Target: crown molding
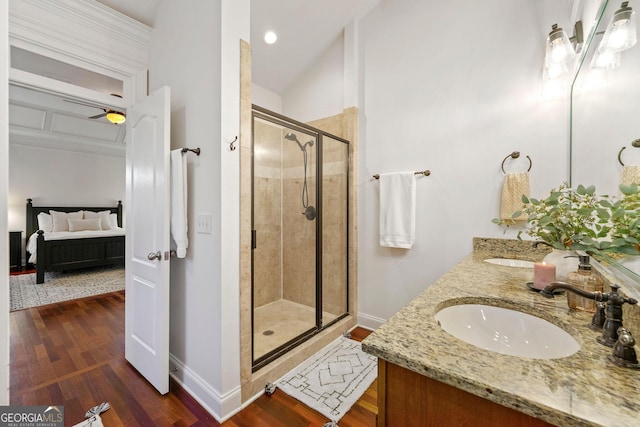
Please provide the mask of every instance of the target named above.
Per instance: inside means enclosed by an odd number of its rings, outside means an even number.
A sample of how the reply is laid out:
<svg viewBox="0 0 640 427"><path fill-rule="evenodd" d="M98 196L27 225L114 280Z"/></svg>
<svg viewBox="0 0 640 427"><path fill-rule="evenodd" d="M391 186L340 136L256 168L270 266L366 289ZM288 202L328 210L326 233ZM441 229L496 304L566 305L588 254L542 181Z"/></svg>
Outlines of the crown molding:
<svg viewBox="0 0 640 427"><path fill-rule="evenodd" d="M120 79L124 76L131 76L147 68L149 46L151 38L151 28L131 18L92 0L11 0L9 7L9 35L11 44L47 56Z"/></svg>

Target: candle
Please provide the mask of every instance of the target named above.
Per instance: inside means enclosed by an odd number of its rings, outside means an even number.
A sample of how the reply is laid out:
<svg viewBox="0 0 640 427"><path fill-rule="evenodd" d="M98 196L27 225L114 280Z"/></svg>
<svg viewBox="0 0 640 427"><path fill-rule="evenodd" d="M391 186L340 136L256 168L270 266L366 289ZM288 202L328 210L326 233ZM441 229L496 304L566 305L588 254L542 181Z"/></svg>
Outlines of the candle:
<svg viewBox="0 0 640 427"><path fill-rule="evenodd" d="M556 281L556 269L555 265L543 262L539 263L534 263L534 271L533 288L541 290L545 288L550 283Z"/></svg>

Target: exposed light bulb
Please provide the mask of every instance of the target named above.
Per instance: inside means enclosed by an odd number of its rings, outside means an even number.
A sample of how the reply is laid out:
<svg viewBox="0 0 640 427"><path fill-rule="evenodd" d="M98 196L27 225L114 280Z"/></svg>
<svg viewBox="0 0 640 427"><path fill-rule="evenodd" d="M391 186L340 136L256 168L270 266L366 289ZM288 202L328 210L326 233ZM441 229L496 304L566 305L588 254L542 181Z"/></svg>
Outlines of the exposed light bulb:
<svg viewBox="0 0 640 427"><path fill-rule="evenodd" d="M264 41L268 44L272 44L276 42L277 40L277 35L272 31L267 31L264 36Z"/></svg>
<svg viewBox="0 0 640 427"><path fill-rule="evenodd" d="M609 41L609 47L615 50L621 49L625 44L630 35L629 30L627 25L624 25L630 20L622 20L624 21L619 21L614 24L611 35Z"/></svg>
<svg viewBox="0 0 640 427"><path fill-rule="evenodd" d="M547 38L545 58L545 63L547 67L551 67L554 64L566 64L576 57L575 51L567 35L562 28L559 28L557 24L553 24L552 29Z"/></svg>
<svg viewBox="0 0 640 427"><path fill-rule="evenodd" d="M620 9L616 11L609 24L606 30L602 40L599 46L599 50L611 50L614 52L620 52L634 46L637 42L637 32L635 20L635 12L628 6L628 2L623 2Z"/></svg>
<svg viewBox="0 0 640 427"><path fill-rule="evenodd" d="M561 39L551 42L551 58L552 62L557 64L560 63L564 63L569 55L569 53L566 48L562 43Z"/></svg>

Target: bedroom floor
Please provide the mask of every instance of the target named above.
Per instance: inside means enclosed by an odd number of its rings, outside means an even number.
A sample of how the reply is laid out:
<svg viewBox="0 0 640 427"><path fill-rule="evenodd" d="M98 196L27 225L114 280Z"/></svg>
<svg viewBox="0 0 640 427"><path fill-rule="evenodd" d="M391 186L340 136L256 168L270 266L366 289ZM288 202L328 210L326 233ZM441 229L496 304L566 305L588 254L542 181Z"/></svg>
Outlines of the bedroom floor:
<svg viewBox="0 0 640 427"><path fill-rule="evenodd" d="M193 398L172 381L170 393L161 397L124 359L124 290L93 297L23 310L10 313L11 341L11 391L11 405L37 405L62 404L65 410L65 424L70 426L82 420L86 411L101 402L109 402L112 408L102 415L104 425L205 426L221 426ZM321 426L327 419L278 389L272 396L263 395L222 425L226 427L257 426L274 427ZM340 427L372 427L376 425L377 407L376 381L340 421ZM357 327L352 333L352 338L361 342L370 332Z"/></svg>

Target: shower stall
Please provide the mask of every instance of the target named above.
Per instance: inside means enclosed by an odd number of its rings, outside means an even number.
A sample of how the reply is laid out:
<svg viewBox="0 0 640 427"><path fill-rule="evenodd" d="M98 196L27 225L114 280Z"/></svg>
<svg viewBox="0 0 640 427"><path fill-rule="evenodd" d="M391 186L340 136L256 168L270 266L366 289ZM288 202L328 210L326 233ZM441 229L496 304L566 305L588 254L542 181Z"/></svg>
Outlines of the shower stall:
<svg viewBox="0 0 640 427"><path fill-rule="evenodd" d="M349 141L254 105L252 113L252 320L252 370L257 370L348 314L348 259Z"/></svg>

